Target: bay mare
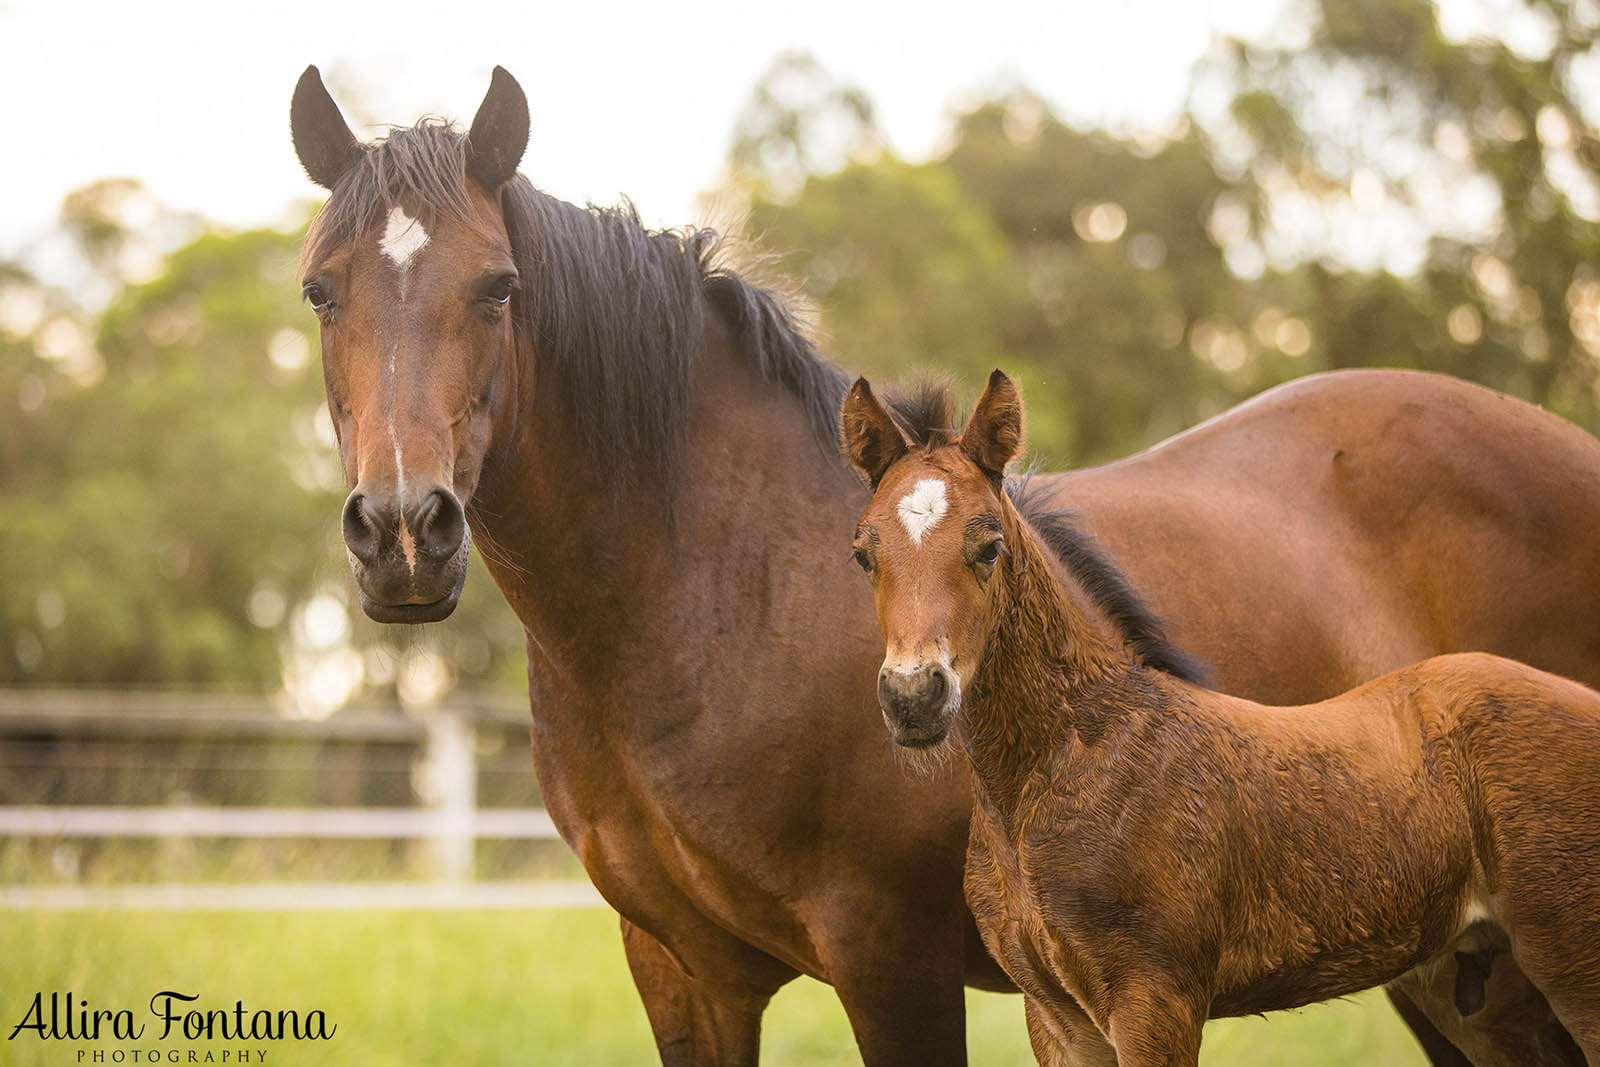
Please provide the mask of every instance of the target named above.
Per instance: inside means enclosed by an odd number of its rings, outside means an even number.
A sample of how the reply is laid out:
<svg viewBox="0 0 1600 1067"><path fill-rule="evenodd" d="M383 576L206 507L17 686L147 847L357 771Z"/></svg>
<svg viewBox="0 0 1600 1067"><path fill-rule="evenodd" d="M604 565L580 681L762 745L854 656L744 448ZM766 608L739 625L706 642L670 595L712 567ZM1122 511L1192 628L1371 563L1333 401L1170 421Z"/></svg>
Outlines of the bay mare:
<svg viewBox="0 0 1600 1067"><path fill-rule="evenodd" d="M982 945L960 892L971 792L962 776L908 777L874 719L877 630L838 547L867 498L834 447L835 417L848 380L817 354L779 301L720 262L710 233L645 231L629 209L584 209L547 197L516 172L528 137L526 98L499 68L467 135L432 122L359 144L311 67L299 81L290 115L296 149L311 178L333 190L302 250L301 284L319 318L328 399L352 492L341 519L364 609L379 621L436 621L454 608L472 542L527 630L534 766L554 822L621 919L624 949L664 1062L745 1063L757 1058L761 1014L774 991L802 972L834 985L867 1064L964 1062L964 985L1011 988ZM1221 689L1279 703L1316 699L1435 652L1481 648L1600 683L1599 446L1567 422L1480 388L1425 374L1354 372L1297 381L1129 461L1034 480L1032 508L1071 508L1085 549L1097 542ZM1152 614L1124 599L1129 639L1156 638ZM1446 1027L1463 1027L1447 992L1418 1004ZM1536 995L1511 1021L1542 1025L1549 1013Z"/></svg>
<svg viewBox="0 0 1600 1067"><path fill-rule="evenodd" d="M845 398L841 420L844 449L875 489L856 529L853 554L868 576L885 650L878 686L884 720L898 745L937 749L953 738L976 783L964 888L987 945L1024 992L1030 1037L1039 1063L1056 1067L1197 1067L1205 1019L1291 1008L1387 983L1430 961L1466 956L1455 986L1458 1010L1475 1013L1496 960L1511 953L1548 999L1593 1064L1600 1061L1600 692L1483 652L1433 657L1316 704L1284 709L1222 694L1158 668L1123 636L1071 569L1058 569L1043 532L1021 516L1003 487L1006 468L1021 448L1023 407L1015 385L997 370L960 436L910 441L862 379ZM1479 1057L1478 1062L1515 1067L1530 1055Z"/></svg>

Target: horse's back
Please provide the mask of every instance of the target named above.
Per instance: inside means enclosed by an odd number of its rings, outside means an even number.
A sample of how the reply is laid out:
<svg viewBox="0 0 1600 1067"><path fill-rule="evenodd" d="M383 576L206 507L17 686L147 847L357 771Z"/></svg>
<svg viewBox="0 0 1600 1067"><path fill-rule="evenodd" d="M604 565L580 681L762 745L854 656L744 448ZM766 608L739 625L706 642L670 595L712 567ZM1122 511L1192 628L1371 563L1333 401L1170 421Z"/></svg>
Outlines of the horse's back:
<svg viewBox="0 0 1600 1067"><path fill-rule="evenodd" d="M1456 379L1420 372L1367 370L1316 375L1280 387L1127 460L1047 479L1054 503L1076 510L1084 527L1104 544L1169 624L1175 641L1210 662L1219 689L1285 705L1324 698L1398 667L1444 652L1486 649L1600 685L1600 542L1600 443L1571 423L1531 405Z"/></svg>

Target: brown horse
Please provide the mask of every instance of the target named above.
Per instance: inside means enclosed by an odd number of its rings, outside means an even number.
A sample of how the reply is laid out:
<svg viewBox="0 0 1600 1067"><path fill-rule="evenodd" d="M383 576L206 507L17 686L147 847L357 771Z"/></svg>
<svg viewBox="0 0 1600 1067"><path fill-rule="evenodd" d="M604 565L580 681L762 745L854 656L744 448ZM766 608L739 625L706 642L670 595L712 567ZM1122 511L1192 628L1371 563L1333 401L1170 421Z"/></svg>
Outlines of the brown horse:
<svg viewBox="0 0 1600 1067"><path fill-rule="evenodd" d="M321 323L324 377L351 491L343 524L364 609L377 620L442 619L459 596L469 533L528 633L534 763L548 809L600 890L622 915L624 947L664 1061L732 1064L756 1059L762 1010L775 990L801 972L834 984L868 1064L963 1062L963 980L991 989L1011 986L984 950L960 893L971 796L965 779L908 780L869 717L878 655L870 611L839 611L858 593L837 552L865 497L836 450L837 410L850 380L817 354L777 300L718 263L710 233L647 233L628 210L587 210L547 197L514 172L528 136L526 99L500 70L467 134L432 123L359 144L312 69L300 79L290 116L296 149L312 178L333 191L306 240L300 277ZM1223 689L1263 699L1314 699L1437 651L1484 648L1600 683L1600 447L1562 420L1473 386L1425 375L1367 373L1316 378L1274 393L1144 456L1105 468L1035 479L1032 507L1076 509L1081 524L1118 558ZM1434 1017L1457 1020L1447 989ZM1135 630L1149 618L1131 610L1118 617ZM1075 565L1096 566L1086 538Z"/></svg>
<svg viewBox="0 0 1600 1067"><path fill-rule="evenodd" d="M855 534L854 557L869 576L886 654L878 679L881 709L897 744L924 749L955 735L977 783L964 887L987 945L1025 994L1030 1037L1041 1064L1197 1065L1205 1019L1295 1007L1387 982L1440 955L1512 953L1589 1057L1600 1064L1600 702L1600 692L1482 652L1431 658L1327 701L1299 708L1270 707L1217 693L1151 666L1016 509L1002 482L1022 442L1022 401L1013 383L997 370L960 437L914 449L862 379L843 401L843 447L875 489ZM1462 1009L1482 1003L1482 974L1466 965Z"/></svg>

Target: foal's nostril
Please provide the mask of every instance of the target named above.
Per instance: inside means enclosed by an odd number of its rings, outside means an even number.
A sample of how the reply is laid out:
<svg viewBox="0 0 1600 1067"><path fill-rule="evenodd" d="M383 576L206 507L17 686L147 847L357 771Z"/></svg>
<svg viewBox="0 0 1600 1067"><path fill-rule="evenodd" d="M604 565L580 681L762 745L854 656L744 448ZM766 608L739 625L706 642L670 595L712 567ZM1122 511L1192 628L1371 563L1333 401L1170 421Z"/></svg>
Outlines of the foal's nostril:
<svg viewBox="0 0 1600 1067"><path fill-rule="evenodd" d="M342 530L344 539L350 552L364 564L370 564L376 557L380 541L380 528L378 518L368 504L365 495L358 491L350 493L342 513Z"/></svg>
<svg viewBox="0 0 1600 1067"><path fill-rule="evenodd" d="M937 664L928 664L921 667L906 671L885 668L880 671L878 682L878 695L881 706L898 714L923 715L938 711L946 704L950 690L949 680L943 667Z"/></svg>
<svg viewBox="0 0 1600 1067"><path fill-rule="evenodd" d="M464 511L454 494L444 490L434 490L423 502L414 515L412 526L417 542L423 551L437 558L450 558L459 550L465 534L465 522Z"/></svg>

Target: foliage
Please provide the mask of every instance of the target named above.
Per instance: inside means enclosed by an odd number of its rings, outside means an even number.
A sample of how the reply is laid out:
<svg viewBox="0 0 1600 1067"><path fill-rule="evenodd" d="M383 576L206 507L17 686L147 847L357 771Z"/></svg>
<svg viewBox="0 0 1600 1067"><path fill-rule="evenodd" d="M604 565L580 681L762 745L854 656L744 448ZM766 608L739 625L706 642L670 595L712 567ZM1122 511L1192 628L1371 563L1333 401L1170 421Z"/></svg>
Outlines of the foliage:
<svg viewBox="0 0 1600 1067"><path fill-rule="evenodd" d="M16 416L0 419L0 579L8 593L0 602L0 683L179 683L276 688L295 669L308 690L329 657L390 685L398 662L431 647L450 653L451 673L483 678L510 673L521 658L520 631L481 570L459 619L401 648L374 626L352 625L344 607L349 581L336 521L345 490L324 405L311 320L292 285L300 237L294 233L256 231L232 234L205 231L172 254L148 282L121 280L114 299L97 316L46 290L16 267L0 279L0 301L45 309L0 332L0 397L14 398ZM118 232L118 207L137 194L125 182L96 185L68 198L66 225L99 275L112 278L137 236ZM320 597L321 624L308 627L305 609Z"/></svg>
<svg viewBox="0 0 1600 1067"><path fill-rule="evenodd" d="M1291 358L1257 356L1246 382L1239 366L1196 359L1192 347L1240 345L1238 320L1252 306L1205 227L1207 211L1229 188L1216 172L1197 133L1185 131L1154 148L1062 125L1035 96L1017 91L960 117L949 155L925 164L910 164L889 156L809 179L791 199L778 198L754 181L749 227L763 245L785 250L807 296L819 306L832 354L853 369L892 378L916 366L949 372L964 383L977 383L997 364L1020 379L1030 399L1029 441L1036 456L1049 464L1117 455L1214 413L1245 390L1292 376L1305 367Z"/></svg>
<svg viewBox="0 0 1600 1067"><path fill-rule="evenodd" d="M1596 63L1593 5L1559 0L1512 7L1509 19L1533 20L1533 43L1447 36L1427 0L1325 0L1269 43L1227 42L1195 72L1192 115L1160 136L1120 137L1066 127L1032 94L1014 90L959 117L946 155L915 165L887 156L784 182L743 171L753 233L771 248L790 251L835 352L845 363L894 377L913 364L951 369L971 384L994 362L1016 372L1031 399L1030 443L1047 464L1104 461L1154 441L1271 385L1311 371L1361 365L1406 366L1454 373L1543 403L1593 429L1600 426L1600 272L1600 149L1574 80L1579 65ZM778 86L757 88L784 140L804 140L805 108L786 113L772 104Z"/></svg>
<svg viewBox="0 0 1600 1067"><path fill-rule="evenodd" d="M307 428L317 397L308 375L268 374L270 346L308 345L304 334L279 335L296 316L292 290L264 283L293 268L294 236L259 232L231 238L207 235L175 255L159 279L127 288L102 317L88 357L98 369L90 380L73 381L36 353L7 364L6 373L45 382L45 400L19 418L19 438L0 455L0 484L8 519L0 533L0 565L6 568L5 632L37 635L36 655L0 657L0 680L115 682L170 680L264 683L276 679L277 635L246 617L256 588L276 587L286 602L303 596L318 575L306 557L325 558L326 520L338 499L297 471L313 441L296 440L296 415Z"/></svg>
<svg viewBox="0 0 1600 1067"><path fill-rule="evenodd" d="M884 140L875 120L875 109L869 97L861 89L837 82L810 54L799 50L779 53L754 87L735 121L729 161L735 170L749 176L759 176L770 191L791 191L811 173L833 170L852 159L863 160L878 156Z"/></svg>
<svg viewBox="0 0 1600 1067"><path fill-rule="evenodd" d="M1496 7L1500 22L1460 41L1444 32L1435 6L1425 0L1321 0L1306 41L1278 47L1232 42L1205 73L1237 87L1229 113L1211 123L1220 141L1249 162L1239 190L1252 197L1257 239L1276 259L1299 258L1309 262L1280 264L1279 290L1310 323L1328 366L1381 362L1448 371L1533 399L1593 429L1600 425L1600 288L1595 269L1600 250L1600 146L1575 79L1579 66L1600 61L1595 44L1600 13L1587 0L1539 0ZM1333 220L1354 220L1358 213L1395 229L1386 256L1405 276L1341 269L1337 234L1310 255L1295 245L1293 216L1310 210Z"/></svg>

